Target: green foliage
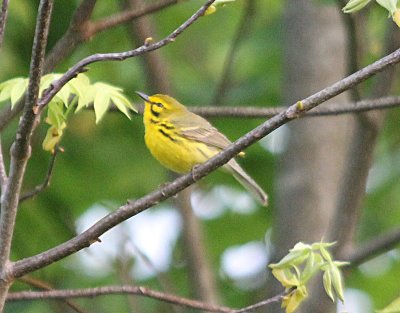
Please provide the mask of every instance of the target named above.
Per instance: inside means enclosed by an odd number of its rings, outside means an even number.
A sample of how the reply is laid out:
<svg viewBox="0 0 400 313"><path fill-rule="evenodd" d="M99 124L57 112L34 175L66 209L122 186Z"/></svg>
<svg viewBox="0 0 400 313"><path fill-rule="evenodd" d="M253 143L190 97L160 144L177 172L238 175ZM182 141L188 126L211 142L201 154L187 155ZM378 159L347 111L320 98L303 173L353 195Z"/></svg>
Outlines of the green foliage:
<svg viewBox="0 0 400 313"><path fill-rule="evenodd" d="M398 9L398 0L376 0L377 3L384 8L389 12L389 16L392 17L394 22L399 26L400 26L400 13ZM344 14L345 13L353 13L358 11L364 8L371 0L350 0L343 9Z"/></svg>
<svg viewBox="0 0 400 313"><path fill-rule="evenodd" d="M400 313L400 297L396 299L386 307L385 308L381 310L378 310L375 312L380 313Z"/></svg>
<svg viewBox="0 0 400 313"><path fill-rule="evenodd" d="M96 118L96 124L100 121L109 108L112 103L116 108L130 119L129 110L136 111L123 93L121 88L115 87L108 84L99 82L91 84L89 78L83 74L79 74L76 78L68 82L52 99L48 105L46 123L50 125L48 129L42 145L43 149L47 151L54 151L55 147L60 141L67 125L67 118L70 112L74 111L77 113L93 104ZM10 100L12 110L25 93L28 83L28 78L13 78L0 84L0 102ZM61 77L61 74L49 74L42 77L39 94L42 95L45 90L55 81Z"/></svg>
<svg viewBox="0 0 400 313"><path fill-rule="evenodd" d="M345 262L334 261L327 249L335 243L315 243L310 245L299 242L289 252L285 257L281 259L279 263L269 265L272 269L272 273L279 282L285 287L287 291L291 291L284 299L282 303L282 307L286 308L286 313L293 313L308 295L306 284L319 271L323 271L323 285L328 296L334 301L336 297L344 302L343 291L343 285L340 267L349 264Z"/></svg>

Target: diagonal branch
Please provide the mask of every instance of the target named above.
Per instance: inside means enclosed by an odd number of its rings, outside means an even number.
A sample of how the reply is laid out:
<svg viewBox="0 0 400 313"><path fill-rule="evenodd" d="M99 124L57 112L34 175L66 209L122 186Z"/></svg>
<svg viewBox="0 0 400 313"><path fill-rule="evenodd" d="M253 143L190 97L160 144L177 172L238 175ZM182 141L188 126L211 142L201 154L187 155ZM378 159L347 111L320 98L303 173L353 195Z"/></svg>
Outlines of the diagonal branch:
<svg viewBox="0 0 400 313"><path fill-rule="evenodd" d="M161 292L146 288L147 287L123 285L124 286L111 286L94 288L78 289L51 290L47 291L30 291L14 292L10 293L7 300L10 301L26 300L49 299L90 298L107 295L124 294L129 294L142 296L194 309L204 310L209 312L230 313L239 313L252 312L256 309L272 303L279 302L292 291L290 291L281 293L271 298L252 305L241 309L235 309L227 307L208 304L203 302L181 297L171 294Z"/></svg>
<svg viewBox="0 0 400 313"><path fill-rule="evenodd" d="M354 267L380 254L388 251L392 249L400 243L400 229L394 229L375 238L370 241L363 244L359 247L355 248L345 259L351 264L348 266Z"/></svg>
<svg viewBox="0 0 400 313"><path fill-rule="evenodd" d="M24 194L20 197L19 202L20 203L33 197L34 197L40 193L44 190L50 185L50 181L52 176L53 170L58 152L60 151L58 147L57 146L52 155L44 181L39 185L38 185L32 190Z"/></svg>
<svg viewBox="0 0 400 313"><path fill-rule="evenodd" d="M8 13L8 0L3 0L2 3L0 14L0 49L2 46L3 39L4 37L5 27L7 19Z"/></svg>
<svg viewBox="0 0 400 313"><path fill-rule="evenodd" d="M178 0L164 0L157 2L138 9L134 9L110 16L94 22L91 22L90 27L88 33L88 37L94 36L97 33L108 29L128 22L151 13L158 11L182 1Z"/></svg>
<svg viewBox="0 0 400 313"><path fill-rule="evenodd" d="M39 100L37 110L42 110L62 87L69 81L75 77L81 72L86 71L85 67L93 63L101 61L121 61L129 58L138 56L148 52L156 50L172 42L185 30L196 21L199 17L203 15L207 9L215 0L208 0L199 10L168 36L161 40L153 44L145 44L136 49L124 52L118 53L95 54L85 58L76 64L59 79L53 82L51 86L44 93L41 99Z"/></svg>
<svg viewBox="0 0 400 313"><path fill-rule="evenodd" d="M129 202L103 218L97 222L91 227L77 236L53 248L39 254L23 259L12 264L11 274L15 277L20 277L28 273L46 266L87 247L96 242L101 235L121 222L174 195L227 162L236 155L274 130L288 122L302 115L308 111L331 98L360 83L375 74L399 62L400 62L400 48L394 52L353 74L291 106L285 111L275 116L257 127L243 136L234 143L206 162L196 167L196 173L191 173L181 176L170 183L135 201Z"/></svg>

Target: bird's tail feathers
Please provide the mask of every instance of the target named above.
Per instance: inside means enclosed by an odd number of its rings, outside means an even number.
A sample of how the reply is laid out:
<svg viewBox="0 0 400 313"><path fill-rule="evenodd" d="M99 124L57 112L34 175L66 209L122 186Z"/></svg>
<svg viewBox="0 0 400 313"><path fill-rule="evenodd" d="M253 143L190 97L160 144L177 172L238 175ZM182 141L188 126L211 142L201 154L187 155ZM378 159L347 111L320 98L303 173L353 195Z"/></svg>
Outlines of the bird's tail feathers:
<svg viewBox="0 0 400 313"><path fill-rule="evenodd" d="M225 168L232 173L236 180L244 187L254 195L257 199L263 206L267 206L268 204L268 196L260 186L244 171L236 161L236 160L232 159L226 164Z"/></svg>

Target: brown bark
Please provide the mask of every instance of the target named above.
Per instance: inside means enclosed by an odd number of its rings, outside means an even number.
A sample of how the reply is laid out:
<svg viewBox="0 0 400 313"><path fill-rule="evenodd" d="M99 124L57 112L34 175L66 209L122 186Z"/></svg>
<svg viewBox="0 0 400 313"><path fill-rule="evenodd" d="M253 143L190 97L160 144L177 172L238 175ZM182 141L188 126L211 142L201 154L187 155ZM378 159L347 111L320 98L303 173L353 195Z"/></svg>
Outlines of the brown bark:
<svg viewBox="0 0 400 313"><path fill-rule="evenodd" d="M277 187L277 211L273 239L276 250L274 260L281 258L298 241L312 242L319 241L328 235L327 230L337 204L336 201L343 172L346 153L352 131L353 119L347 115L340 117L326 117L313 120L309 119L293 122L289 126L288 148L284 153L279 164ZM294 2L289 0L286 5L284 56L285 68L284 95L286 102L293 103L345 76L346 71L345 60L345 36L339 13L335 7L322 5L315 1L299 0ZM309 305L305 304L298 312L320 312L314 306L311 311ZM335 102L344 102L349 99L343 94L334 99ZM273 290L280 287L272 286ZM311 303L313 291L311 291Z"/></svg>

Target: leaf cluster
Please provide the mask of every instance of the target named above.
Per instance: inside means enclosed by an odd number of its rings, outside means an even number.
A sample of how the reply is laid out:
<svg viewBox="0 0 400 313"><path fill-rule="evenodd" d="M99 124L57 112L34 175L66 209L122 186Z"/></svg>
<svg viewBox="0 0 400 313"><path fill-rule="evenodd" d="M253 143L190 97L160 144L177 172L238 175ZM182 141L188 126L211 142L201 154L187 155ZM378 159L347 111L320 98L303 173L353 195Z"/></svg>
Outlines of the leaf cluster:
<svg viewBox="0 0 400 313"><path fill-rule="evenodd" d="M53 151L60 141L67 125L67 118L71 112L79 113L82 109L93 105L97 123L101 120L111 105L113 105L130 119L129 110L136 111L129 100L123 93L122 89L102 82L91 83L88 77L83 74L79 74L76 78L68 82L55 96L49 103L47 107L47 116L45 120L49 127L42 145L43 149L47 151ZM0 84L0 102L10 101L12 109L22 100L28 85L28 78L18 77L6 81ZM51 87L52 82L60 78L62 74L56 74L52 73L42 77L41 81L39 94L43 94L47 89Z"/></svg>
<svg viewBox="0 0 400 313"><path fill-rule="evenodd" d="M310 244L299 242L289 252L285 257L281 259L279 263L268 265L272 269L272 273L275 277L288 291L293 290L284 297L282 303L282 307L286 308L286 313L293 313L308 295L308 293L306 285L313 276L321 270L323 273L323 285L328 296L334 301L336 297L344 302L342 277L340 267L349 264L346 262L334 261L330 253L327 249L335 243L324 243L322 242Z"/></svg>

